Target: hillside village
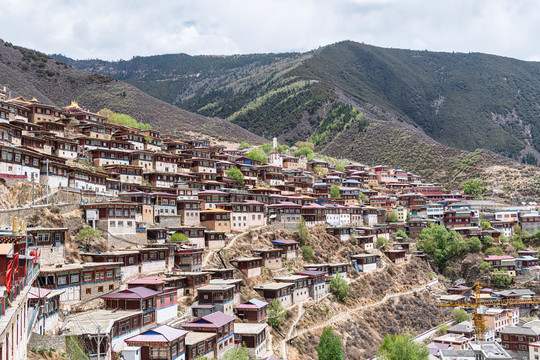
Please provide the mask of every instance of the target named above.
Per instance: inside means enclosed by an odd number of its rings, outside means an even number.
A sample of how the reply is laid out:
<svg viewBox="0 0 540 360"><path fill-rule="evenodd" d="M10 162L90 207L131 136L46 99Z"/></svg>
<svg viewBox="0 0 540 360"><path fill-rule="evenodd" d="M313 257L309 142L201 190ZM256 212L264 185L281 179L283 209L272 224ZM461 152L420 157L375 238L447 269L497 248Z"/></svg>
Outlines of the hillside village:
<svg viewBox="0 0 540 360"><path fill-rule="evenodd" d="M138 128L109 122L107 117L88 111L74 102L62 108L19 97L11 98L5 88L0 94L0 186L7 190L1 213L0 276L1 290L0 343L1 359L38 358L52 347L69 358L179 359L224 358L228 352L242 346L253 359L314 358L309 338L324 326L337 323L377 306L411 295L440 306L473 308L480 301L482 317L454 324L443 310L426 323L412 326L427 344L433 359L537 359L540 355L540 323L532 316L540 301L531 285L540 278L537 249L529 248L511 249L508 240L518 233L533 234L540 229L540 216L536 203L511 206L443 187L404 170L383 165L370 166L314 156L298 155L274 141L265 148L219 145L206 138L176 138L142 126ZM484 276L475 280L493 280L483 288L444 273L431 252L416 243L424 232L437 226L467 241L474 239L487 246L483 252ZM369 348L351 358L373 358L379 344L372 341ZM450 325L444 334L421 334L444 322ZM341 300L334 287L345 282L351 296ZM311 311L320 305L329 309L325 317ZM397 282L391 287L375 280L379 276ZM509 281L498 286L495 276Z"/></svg>

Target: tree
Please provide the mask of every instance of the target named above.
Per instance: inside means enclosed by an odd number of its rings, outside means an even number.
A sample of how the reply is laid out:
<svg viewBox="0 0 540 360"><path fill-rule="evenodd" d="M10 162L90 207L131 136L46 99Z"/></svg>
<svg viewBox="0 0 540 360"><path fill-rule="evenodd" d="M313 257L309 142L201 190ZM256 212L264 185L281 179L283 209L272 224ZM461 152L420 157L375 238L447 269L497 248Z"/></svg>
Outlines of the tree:
<svg viewBox="0 0 540 360"><path fill-rule="evenodd" d="M314 156L314 152L311 148L307 147L303 147L295 151L294 155L298 157L298 156L305 155L308 161L313 160Z"/></svg>
<svg viewBox="0 0 540 360"><path fill-rule="evenodd" d="M341 197L340 192L339 186L335 185L331 188L330 195L330 197L333 198L339 198Z"/></svg>
<svg viewBox="0 0 540 360"><path fill-rule="evenodd" d="M284 308L280 300L276 298L269 307L268 310L268 318L267 322L272 326L275 327L279 327L282 323L286 317L286 313Z"/></svg>
<svg viewBox="0 0 540 360"><path fill-rule="evenodd" d="M327 174L327 170L318 165L314 167L314 173L320 176L326 176Z"/></svg>
<svg viewBox="0 0 540 360"><path fill-rule="evenodd" d="M483 230L490 228L488 227L492 227L491 226L490 222L486 221L482 221L481 224L482 229L485 229Z"/></svg>
<svg viewBox="0 0 540 360"><path fill-rule="evenodd" d="M495 269L491 280L494 285L498 287L503 287L511 284L512 280L512 279L505 271L497 269Z"/></svg>
<svg viewBox="0 0 540 360"><path fill-rule="evenodd" d="M264 151L265 150L263 150L259 148L254 148L256 149L252 149L246 156L251 159L261 162L263 164L264 164L268 163L268 158Z"/></svg>
<svg viewBox="0 0 540 360"><path fill-rule="evenodd" d="M295 143L295 146L298 148L308 147L309 148L312 150L314 150L314 146L315 147L313 143L308 141L299 141Z"/></svg>
<svg viewBox="0 0 540 360"><path fill-rule="evenodd" d="M460 234L454 231L448 231L443 225L434 225L422 230L420 237L419 248L425 252L438 265L440 270L444 270L450 261L464 254L467 250L467 245Z"/></svg>
<svg viewBox="0 0 540 360"><path fill-rule="evenodd" d="M394 211L393 211L389 214L388 219L388 221L391 223L399 222L398 221L397 213Z"/></svg>
<svg viewBox="0 0 540 360"><path fill-rule="evenodd" d="M97 229L95 229L91 227L87 227L82 229L76 234L76 238L77 242L84 243L84 245L87 249L91 242L95 241L101 238L101 231Z"/></svg>
<svg viewBox="0 0 540 360"><path fill-rule="evenodd" d="M388 240L384 237L378 237L376 241L377 248L382 249L386 248L386 247L388 244Z"/></svg>
<svg viewBox="0 0 540 360"><path fill-rule="evenodd" d="M495 246L494 246L485 250L484 253L486 256L497 255L503 255L504 252L503 252L502 248Z"/></svg>
<svg viewBox="0 0 540 360"><path fill-rule="evenodd" d="M456 324L458 324L464 321L470 321L470 317L469 315L464 309L460 308L455 308L452 312L452 316L455 323Z"/></svg>
<svg viewBox="0 0 540 360"><path fill-rule="evenodd" d="M480 275L489 275L491 272L492 267L491 267L490 263L486 262L487 261L482 261L479 266L479 271Z"/></svg>
<svg viewBox="0 0 540 360"><path fill-rule="evenodd" d="M296 225L297 229L298 230L294 233L296 234L301 245L305 245L309 243L311 239L309 231L304 218L302 217L301 216Z"/></svg>
<svg viewBox="0 0 540 360"><path fill-rule="evenodd" d="M336 297L339 301L340 301L344 300L347 296L349 292L349 286L346 280L339 274L338 274L332 278L330 282L330 290Z"/></svg>
<svg viewBox="0 0 540 360"><path fill-rule="evenodd" d="M335 168L336 171L344 172L345 170L344 166L340 165L337 165Z"/></svg>
<svg viewBox="0 0 540 360"><path fill-rule="evenodd" d="M127 126L133 127L138 129L145 130L152 129L152 126L138 121L132 117L126 114L120 113L115 113L110 110L105 108L99 111L98 114L103 115L101 116L107 117L107 122Z"/></svg>
<svg viewBox="0 0 540 360"><path fill-rule="evenodd" d="M387 334L380 346L377 355L380 359L389 360L427 360L429 357L429 351L425 344L411 341L414 336L407 334L392 334L394 335Z"/></svg>
<svg viewBox="0 0 540 360"><path fill-rule="evenodd" d="M307 245L304 245L302 246L301 247L303 259L306 261L310 261L313 260L313 249L311 246Z"/></svg>
<svg viewBox="0 0 540 360"><path fill-rule="evenodd" d="M484 193L485 189L482 182L483 181L478 178L473 178L462 184L461 187L464 193L469 195L473 195L477 198L481 198L482 194Z"/></svg>
<svg viewBox="0 0 540 360"><path fill-rule="evenodd" d="M236 184L239 185L244 185L244 176L243 174L238 168L233 166L234 167L229 168L226 173L226 176L231 179L236 180Z"/></svg>
<svg viewBox="0 0 540 360"><path fill-rule="evenodd" d="M482 248L482 244L480 240L476 237L471 237L466 240L467 247L469 252L474 253L480 252Z"/></svg>
<svg viewBox="0 0 540 360"><path fill-rule="evenodd" d="M512 245L516 251L521 251L525 249L526 247L523 243L523 242L521 238L517 238L516 240L512 242Z"/></svg>
<svg viewBox="0 0 540 360"><path fill-rule="evenodd" d="M317 348L318 360L343 360L343 353L341 341L338 335L334 334L333 329L329 327L324 328L319 341Z"/></svg>
<svg viewBox="0 0 540 360"><path fill-rule="evenodd" d="M407 212L406 220L407 222L411 220L411 216L410 212Z"/></svg>
<svg viewBox="0 0 540 360"><path fill-rule="evenodd" d="M363 203L364 202L367 200L367 197L364 193L360 192L360 197Z"/></svg>
<svg viewBox="0 0 540 360"><path fill-rule="evenodd" d="M248 149L251 147L249 143L245 142L241 142L241 143L238 148L239 150L243 150Z"/></svg>
<svg viewBox="0 0 540 360"><path fill-rule="evenodd" d="M395 234L396 239L397 237L401 237L404 241L407 241L408 239L408 235L402 230L398 230Z"/></svg>
<svg viewBox="0 0 540 360"><path fill-rule="evenodd" d="M178 243L179 242L188 242L189 240L189 239L184 233L180 233L176 232L178 233L173 233L170 238L169 241L170 242Z"/></svg>
<svg viewBox="0 0 540 360"><path fill-rule="evenodd" d="M483 245L487 248L493 246L495 242L494 238L492 236L486 235L488 236L484 236L483 241Z"/></svg>

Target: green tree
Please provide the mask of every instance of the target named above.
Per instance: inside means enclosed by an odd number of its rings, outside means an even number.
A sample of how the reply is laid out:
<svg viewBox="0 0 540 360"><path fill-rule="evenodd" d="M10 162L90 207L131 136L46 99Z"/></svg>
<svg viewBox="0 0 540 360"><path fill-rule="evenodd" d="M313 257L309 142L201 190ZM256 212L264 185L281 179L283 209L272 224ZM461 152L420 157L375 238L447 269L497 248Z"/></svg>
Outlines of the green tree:
<svg viewBox="0 0 540 360"><path fill-rule="evenodd" d="M493 246L495 242L494 238L492 236L486 235L488 236L484 236L483 241L482 240L484 247L486 247L487 248Z"/></svg>
<svg viewBox="0 0 540 360"><path fill-rule="evenodd" d="M268 318L267 322L272 326L275 327L279 327L282 323L284 320L286 316L286 312L280 300L276 298L271 304L268 309Z"/></svg>
<svg viewBox="0 0 540 360"><path fill-rule="evenodd" d="M317 348L318 360L343 360L343 353L341 341L338 335L336 335L331 327L324 328L319 341Z"/></svg>
<svg viewBox="0 0 540 360"><path fill-rule="evenodd" d="M407 222L411 220L411 216L410 212L407 212L406 220Z"/></svg>
<svg viewBox="0 0 540 360"><path fill-rule="evenodd" d="M88 227L81 229L76 235L76 239L78 243L83 244L85 248L88 248L90 244L91 243L101 238L102 235L100 230L92 228L93 227Z"/></svg>
<svg viewBox="0 0 540 360"><path fill-rule="evenodd" d="M126 114L120 113L114 113L110 110L105 108L99 111L98 114L103 115L101 116L107 117L107 122L116 124L121 125L128 126L143 130L147 130L152 129L152 126L138 121L132 117Z"/></svg>
<svg viewBox="0 0 540 360"><path fill-rule="evenodd" d="M180 242L188 242L189 240L189 238L183 233L182 233L177 232L172 234L169 240L169 242L179 243Z"/></svg>
<svg viewBox="0 0 540 360"><path fill-rule="evenodd" d="M378 237L376 241L376 244L377 248L382 249L386 248L386 247L388 244L388 240L384 237Z"/></svg>
<svg viewBox="0 0 540 360"><path fill-rule="evenodd" d="M313 160L314 156L314 153L312 149L308 147L303 147L295 151L294 155L297 156L297 157L302 155L306 156L306 157L308 161Z"/></svg>
<svg viewBox="0 0 540 360"><path fill-rule="evenodd" d="M325 176L327 175L327 171L326 169L321 167L322 166L316 165L314 169L314 173L320 176Z"/></svg>
<svg viewBox="0 0 540 360"><path fill-rule="evenodd" d="M408 235L404 232L406 231L400 230L398 230L395 234L396 239L397 237L401 237L404 241L407 241L408 239Z"/></svg>
<svg viewBox="0 0 540 360"><path fill-rule="evenodd" d="M449 262L464 254L467 250L467 245L459 233L452 231L448 231L443 225L436 225L423 229L420 235L419 248L427 253L439 267L440 270L444 270L447 266Z"/></svg>
<svg viewBox="0 0 540 360"><path fill-rule="evenodd" d="M484 253L486 256L497 255L503 255L504 252L503 252L502 248L501 248L497 246L493 246L485 250Z"/></svg>
<svg viewBox="0 0 540 360"><path fill-rule="evenodd" d="M339 186L335 185L331 188L330 195L330 197L333 198L339 198L341 197L340 192Z"/></svg>
<svg viewBox="0 0 540 360"><path fill-rule="evenodd" d="M466 194L475 196L477 198L481 198L485 190L485 186L484 188L483 183L479 178L473 178L462 184L461 187L464 193Z"/></svg>
<svg viewBox="0 0 540 360"><path fill-rule="evenodd" d="M226 173L226 176L231 179L236 180L236 184L239 185L244 185L244 176L243 174L238 168L233 166L234 167L229 168Z"/></svg>
<svg viewBox="0 0 540 360"><path fill-rule="evenodd" d="M365 202L367 199L367 197L364 193L360 192L360 200L361 198L362 202Z"/></svg>
<svg viewBox="0 0 540 360"><path fill-rule="evenodd" d="M301 216L296 225L297 231L294 233L296 234L301 245L305 245L310 243L311 241L309 230L303 217L302 218Z"/></svg>
<svg viewBox="0 0 540 360"><path fill-rule="evenodd" d="M482 248L482 244L480 240L476 237L471 237L466 240L467 247L469 252L474 253L480 252Z"/></svg>
<svg viewBox="0 0 540 360"><path fill-rule="evenodd" d="M491 280L494 285L498 287L503 287L511 284L512 280L512 279L505 271L497 269L495 269L493 273L492 278Z"/></svg>
<svg viewBox="0 0 540 360"><path fill-rule="evenodd" d="M312 150L314 150L314 146L315 147L313 143L308 141L299 141L295 143L295 146L298 148L308 147L309 148Z"/></svg>
<svg viewBox="0 0 540 360"><path fill-rule="evenodd" d="M425 344L412 341L413 336L408 334L392 334L394 335L387 334L380 346L377 355L380 359L389 360L427 360L429 357L429 351Z"/></svg>
<svg viewBox="0 0 540 360"><path fill-rule="evenodd" d="M521 238L518 238L512 242L512 245L516 251L521 251L525 249L526 247L523 243L523 242Z"/></svg>
<svg viewBox="0 0 540 360"><path fill-rule="evenodd" d="M491 226L490 222L486 221L482 221L481 224L482 229L488 229L490 226L491 228Z"/></svg>
<svg viewBox="0 0 540 360"><path fill-rule="evenodd" d="M241 142L241 143L238 148L239 150L243 150L248 149L251 147L249 143L245 142Z"/></svg>
<svg viewBox="0 0 540 360"><path fill-rule="evenodd" d="M314 255L313 249L311 246L307 245L302 245L301 248L303 259L306 261L312 261L314 257L313 255Z"/></svg>
<svg viewBox="0 0 540 360"><path fill-rule="evenodd" d="M344 172L345 170L344 166L340 165L337 165L335 168L336 171Z"/></svg>
<svg viewBox="0 0 540 360"><path fill-rule="evenodd" d="M452 312L452 317L456 325L464 321L470 321L470 317L469 315L464 309L460 308L455 308Z"/></svg>
<svg viewBox="0 0 540 360"><path fill-rule="evenodd" d="M341 301L345 299L349 293L349 286L346 280L339 274L338 274L332 278L330 282L330 290L336 297L339 301Z"/></svg>
<svg viewBox="0 0 540 360"><path fill-rule="evenodd" d="M485 262L487 261L482 261L479 266L479 271L480 275L489 275L491 272L492 268L490 264L491 263Z"/></svg>
<svg viewBox="0 0 540 360"><path fill-rule="evenodd" d="M394 211L393 211L389 214L388 219L388 221L391 223L399 222L398 221L397 213Z"/></svg>
<svg viewBox="0 0 540 360"><path fill-rule="evenodd" d="M254 148L256 149L252 149L246 156L251 159L261 162L263 164L269 163L268 162L268 158L267 156L263 150L259 148Z"/></svg>

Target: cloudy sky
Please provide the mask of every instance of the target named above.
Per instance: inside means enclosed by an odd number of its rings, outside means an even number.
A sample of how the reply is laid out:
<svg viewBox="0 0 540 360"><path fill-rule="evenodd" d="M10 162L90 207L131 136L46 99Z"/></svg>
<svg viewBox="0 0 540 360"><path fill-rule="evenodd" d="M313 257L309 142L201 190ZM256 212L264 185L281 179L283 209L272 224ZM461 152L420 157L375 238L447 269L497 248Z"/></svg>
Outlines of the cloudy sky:
<svg viewBox="0 0 540 360"><path fill-rule="evenodd" d="M0 38L12 43L50 53L61 53L76 59L99 58L112 60L129 59L134 56L181 52L191 54L230 54L264 52L305 51L342 40L351 40L386 47L464 52L484 52L540 62L540 1L534 0L272 0L71 0L0 0Z"/></svg>

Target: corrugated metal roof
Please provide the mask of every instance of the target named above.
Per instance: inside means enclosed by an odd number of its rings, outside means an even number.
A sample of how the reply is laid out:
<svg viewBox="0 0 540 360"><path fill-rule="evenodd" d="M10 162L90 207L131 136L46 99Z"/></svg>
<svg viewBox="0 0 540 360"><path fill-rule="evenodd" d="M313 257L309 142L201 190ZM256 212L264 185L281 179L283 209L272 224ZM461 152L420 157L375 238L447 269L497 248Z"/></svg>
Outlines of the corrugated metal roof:
<svg viewBox="0 0 540 360"><path fill-rule="evenodd" d="M188 334L188 332L184 330L175 328L168 325L162 325L147 331L143 333L132 337L125 340L126 343L167 343L171 342Z"/></svg>

